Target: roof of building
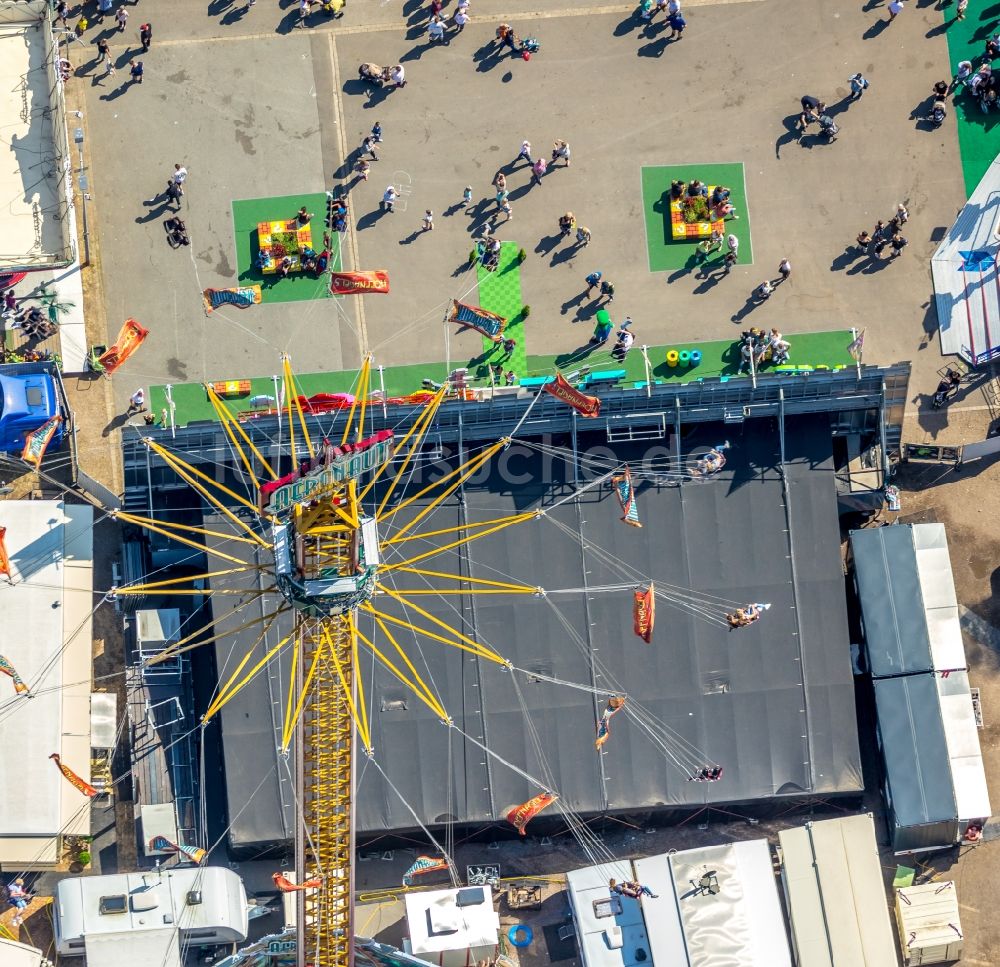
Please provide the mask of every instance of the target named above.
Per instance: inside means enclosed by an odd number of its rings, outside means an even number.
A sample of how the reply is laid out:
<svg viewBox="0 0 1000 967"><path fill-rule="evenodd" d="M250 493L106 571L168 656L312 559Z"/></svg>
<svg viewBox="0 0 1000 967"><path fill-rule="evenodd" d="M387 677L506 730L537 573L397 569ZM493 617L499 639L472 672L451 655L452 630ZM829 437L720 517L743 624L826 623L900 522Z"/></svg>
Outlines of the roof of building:
<svg viewBox="0 0 1000 967"><path fill-rule="evenodd" d="M455 598L426 595L418 600L429 613L490 645L524 671L605 691L622 691L663 724L662 731L724 765L724 778L715 783L693 783L640 723L621 715L601 756L594 752L595 719L605 700L582 690L512 675L504 668L402 631L397 636L456 721L450 731L381 665L365 681L377 758L406 804L374 768L359 768L357 818L359 835L408 830L415 825L407 802L424 822L487 823L539 792L538 784L503 764L512 763L532 777L550 776L562 799L578 813L621 812L748 800L856 792L862 788L829 425L826 416L787 420L787 493L778 466L779 437L750 421L742 428L710 426L684 439L685 452L731 438L727 467L714 480L677 486L676 479L636 480L642 530L623 525L617 501L608 483L552 508L572 491L565 461L518 445L463 487L463 500L448 499L420 524L434 530L550 506L544 518L504 530L423 565L570 592L542 597L496 595L477 598L458 614ZM287 692L288 668L275 663L227 704L221 713L232 845L290 838L294 798L278 784L284 772L272 754ZM652 647L631 634L631 590L584 593L586 589L635 582L637 574L653 577L660 588L688 588L734 602L762 601L774 604L758 627L730 635L721 624L703 620L662 597ZM601 457L642 467L649 444L608 444L605 434L583 433L579 448L600 447ZM221 638L214 647L220 669L234 667L259 632L255 629L237 638ZM394 574L398 589L444 586L434 578ZM249 614L232 614L232 598L215 611L234 628ZM391 519L390 527L401 526L425 505L421 499ZM376 600L382 612L403 615L384 594ZM267 642L276 643L289 629L278 621ZM422 539L422 548L445 544L448 535ZM491 754L483 755L475 743L483 736ZM546 741L534 744L527 721ZM273 777L253 796L266 771ZM662 443L652 453L662 460Z"/></svg>
<svg viewBox="0 0 1000 967"><path fill-rule="evenodd" d="M760 839L651 856L633 861L616 861L567 873L567 880L584 967L715 967L721 963L739 962L742 967L791 967L791 958L767 840ZM653 895L644 895L640 900L609 893L609 879L635 879Z"/></svg>
<svg viewBox="0 0 1000 967"><path fill-rule="evenodd" d="M813 822L779 832L783 876L798 967L896 967L898 961L883 881L883 874L871 814L864 814Z"/></svg>
<svg viewBox="0 0 1000 967"><path fill-rule="evenodd" d="M0 719L0 774L20 776L18 783L5 783L0 801L0 860L7 864L42 865L58 861L58 833L89 833L89 811L80 807L85 801L80 792L63 778L48 756L59 752L65 764L87 779L90 767L90 707L92 647L91 618L94 603L92 582L93 510L89 505L73 505L59 501L0 501L0 525L6 528L5 542L13 571L12 584L0 579L0 598L4 619L3 654L35 696L16 698L10 680L5 678L5 713Z"/></svg>
<svg viewBox="0 0 1000 967"><path fill-rule="evenodd" d="M43 967L43 955L41 951L31 946L0 936L0 962L6 967Z"/></svg>
<svg viewBox="0 0 1000 967"><path fill-rule="evenodd" d="M208 866L159 869L155 871L62 879L57 885L56 900L58 907L58 942L61 950L66 942L82 936L89 944L95 936L127 934L135 936L151 932L158 933L165 924L174 932L223 928L241 940L246 937L248 920L247 900L242 882L236 873L224 867ZM109 898L118 898L115 908L102 910L102 903ZM188 896L190 891L199 891L199 902L191 903Z"/></svg>
<svg viewBox="0 0 1000 967"><path fill-rule="evenodd" d="M182 967L181 951L176 928L168 925L161 925L141 932L131 930L93 934L88 934L85 939L85 950L87 967L124 967L140 964L149 967Z"/></svg>
<svg viewBox="0 0 1000 967"><path fill-rule="evenodd" d="M933 523L855 530L849 535L871 673L876 677L965 668L967 664L959 621L958 606L944 525Z"/></svg>
<svg viewBox="0 0 1000 967"><path fill-rule="evenodd" d="M0 0L0 106L4 122L4 141L9 147L0 157L0 194L6 201L0 209L0 237L4 242L0 262L0 271L69 261L72 257L67 214L67 172L70 161L62 89L55 66L56 48L50 26L50 8L46 0ZM49 159L42 172L36 167L39 158Z"/></svg>
<svg viewBox="0 0 1000 967"><path fill-rule="evenodd" d="M416 955L435 954L442 952L494 946L499 941L500 919L493 905L492 892L487 886L474 888L408 892L404 896L411 953ZM463 903L458 902L461 894Z"/></svg>
<svg viewBox="0 0 1000 967"><path fill-rule="evenodd" d="M1000 345L1000 278L996 259L1000 214L1000 158L992 162L932 257L931 265L942 354L962 356L974 364L988 360Z"/></svg>

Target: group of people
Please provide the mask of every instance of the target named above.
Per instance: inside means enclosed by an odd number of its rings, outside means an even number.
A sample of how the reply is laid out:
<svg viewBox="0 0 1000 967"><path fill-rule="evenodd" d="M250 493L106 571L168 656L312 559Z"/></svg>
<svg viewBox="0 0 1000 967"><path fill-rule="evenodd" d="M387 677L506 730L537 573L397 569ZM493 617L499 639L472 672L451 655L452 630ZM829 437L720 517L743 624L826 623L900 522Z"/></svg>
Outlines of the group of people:
<svg viewBox="0 0 1000 967"><path fill-rule="evenodd" d="M45 339L54 335L57 331L57 325L50 320L40 306L28 306L24 304L19 305L13 287L4 292L2 309L0 315L8 327L13 330L18 330L31 339Z"/></svg>
<svg viewBox="0 0 1000 967"><path fill-rule="evenodd" d="M889 221L878 220L874 229L870 234L867 230L860 231L856 239L857 244L861 251L870 258L881 259L883 251L890 246L892 250L890 258L898 257L908 243L906 239L901 233L901 228L909 219L908 211L903 203L899 203L896 211Z"/></svg>
<svg viewBox="0 0 1000 967"><path fill-rule="evenodd" d="M501 51L504 46L509 47L512 55L520 55L526 59L539 50L540 44L536 37L527 37L522 39L517 35L511 25L506 23L500 23L496 29L495 36L497 46Z"/></svg>
<svg viewBox="0 0 1000 967"><path fill-rule="evenodd" d="M815 123L819 125L821 135L825 136L830 141L834 140L839 132L839 128L835 121L827 112L827 105L819 99L811 95L803 95L800 100L802 110L796 123L796 129L800 140L810 124Z"/></svg>
<svg viewBox="0 0 1000 967"><path fill-rule="evenodd" d="M709 196L708 186L696 178L687 184L682 180L676 180L671 183L670 193L672 201L688 200L704 198L708 209L710 220L715 221L732 218L739 219L734 206L730 201L731 189L724 186L715 186Z"/></svg>
<svg viewBox="0 0 1000 967"><path fill-rule="evenodd" d="M722 778L723 771L723 767L719 765L705 765L692 775L688 777L688 781L709 782L717 781Z"/></svg>
<svg viewBox="0 0 1000 967"><path fill-rule="evenodd" d="M767 332L755 326L741 333L740 342L740 358L739 373L757 372L763 364L784 365L788 363L790 356L790 344L777 329L773 327Z"/></svg>
<svg viewBox="0 0 1000 967"><path fill-rule="evenodd" d="M695 462L694 466L689 469L689 473L695 477L707 477L719 472L726 465L726 458L723 452L730 447L730 443L728 441L715 446Z"/></svg>
<svg viewBox="0 0 1000 967"><path fill-rule="evenodd" d="M993 71L992 62L1000 56L1000 33L994 33L986 41L980 65L977 69L971 60L961 61L950 85L943 81L937 82L934 87L934 105L928 119L936 125L940 124L946 115L945 103L947 94L962 86L977 100L982 111L986 113L997 108L1000 95L1000 76Z"/></svg>
<svg viewBox="0 0 1000 967"><path fill-rule="evenodd" d="M443 0L432 0L431 7L431 19L427 28L429 38L431 42L444 42L446 37L447 18L442 15ZM455 34L462 33L469 19L470 0L458 0L456 9L450 20Z"/></svg>

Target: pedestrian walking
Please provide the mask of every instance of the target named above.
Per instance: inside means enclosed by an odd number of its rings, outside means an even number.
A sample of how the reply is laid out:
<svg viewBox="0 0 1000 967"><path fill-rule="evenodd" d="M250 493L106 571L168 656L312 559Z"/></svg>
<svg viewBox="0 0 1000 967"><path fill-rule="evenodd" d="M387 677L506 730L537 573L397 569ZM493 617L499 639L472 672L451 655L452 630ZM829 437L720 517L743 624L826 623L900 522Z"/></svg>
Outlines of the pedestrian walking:
<svg viewBox="0 0 1000 967"><path fill-rule="evenodd" d="M966 11L968 4L968 0L959 0L956 10L956 20L961 21L965 19Z"/></svg>
<svg viewBox="0 0 1000 967"><path fill-rule="evenodd" d="M896 217L900 224L904 224L908 221L909 217L908 211L903 203L897 204L897 212Z"/></svg>
<svg viewBox="0 0 1000 967"><path fill-rule="evenodd" d="M390 213L394 212L394 205L398 197L398 192L393 185L388 185L384 192L381 204L382 210Z"/></svg>
<svg viewBox="0 0 1000 967"><path fill-rule="evenodd" d="M877 240L873 238L874 243L869 249L869 258L881 259L881 256L888 243L885 238L879 237Z"/></svg>
<svg viewBox="0 0 1000 967"><path fill-rule="evenodd" d="M614 283L608 280L602 280L600 284L600 299L606 298L608 305L614 301L615 289Z"/></svg>
<svg viewBox="0 0 1000 967"><path fill-rule="evenodd" d="M759 301L766 301L774 291L775 287L770 280L765 280L755 289L754 294Z"/></svg>
<svg viewBox="0 0 1000 967"><path fill-rule="evenodd" d="M862 230L855 239L859 247L863 252L867 252L872 241L872 237L866 230Z"/></svg>
<svg viewBox="0 0 1000 967"><path fill-rule="evenodd" d="M576 231L576 246L585 247L590 243L592 236L590 230L584 226L579 226Z"/></svg>
<svg viewBox="0 0 1000 967"><path fill-rule="evenodd" d="M395 88L401 88L406 86L405 73L405 68L401 65L397 64L391 68L389 78Z"/></svg>
<svg viewBox="0 0 1000 967"><path fill-rule="evenodd" d="M737 253L731 250L726 253L724 260L724 266L725 274L729 274L733 266L737 261Z"/></svg>
<svg viewBox="0 0 1000 967"><path fill-rule="evenodd" d="M791 267L790 262L787 258L783 258L779 264L778 270L781 277L778 281L780 283L788 280L791 274Z"/></svg>
<svg viewBox="0 0 1000 967"><path fill-rule="evenodd" d="M144 52L148 52L151 44L152 34L151 25L147 23L140 25L140 34L139 35L141 44Z"/></svg>
<svg viewBox="0 0 1000 967"><path fill-rule="evenodd" d="M432 210L426 209L422 221L422 231L426 232L434 230L433 215Z"/></svg>
<svg viewBox="0 0 1000 967"><path fill-rule="evenodd" d="M547 163L544 158L540 157L534 162L532 169L532 182L541 185L541 177L545 175L547 170Z"/></svg>
<svg viewBox="0 0 1000 967"><path fill-rule="evenodd" d="M515 160L516 165L523 157L529 166L533 165L533 160L531 156L531 143L525 139L521 145L519 152Z"/></svg>
<svg viewBox="0 0 1000 967"><path fill-rule="evenodd" d="M23 921L24 910L29 906L33 896L24 888L24 880L19 877L8 885L7 889L9 902L15 908L15 914L12 920L12 926L20 926Z"/></svg>
<svg viewBox="0 0 1000 967"><path fill-rule="evenodd" d="M306 25L306 21L310 11L312 0L299 0L299 18L297 24L298 26L303 27Z"/></svg>
<svg viewBox="0 0 1000 967"><path fill-rule="evenodd" d="M505 187L497 190L495 201L498 209L502 207L503 203L507 200L509 193Z"/></svg>
<svg viewBox="0 0 1000 967"><path fill-rule="evenodd" d="M566 168L570 166L571 160L570 156L571 154L569 144L564 140L555 140L552 155L551 164L554 168L557 160L561 159L564 160Z"/></svg>
<svg viewBox="0 0 1000 967"><path fill-rule="evenodd" d="M905 0L891 0L888 6L889 17L887 22L891 23L899 14L904 8Z"/></svg>
<svg viewBox="0 0 1000 967"><path fill-rule="evenodd" d="M464 189L462 201L464 206L467 208L472 205L473 189L471 185Z"/></svg>
<svg viewBox="0 0 1000 967"><path fill-rule="evenodd" d="M130 69L130 75L131 79L134 83L141 84L143 81L144 70L142 61L137 61L133 59L129 61Z"/></svg>
<svg viewBox="0 0 1000 967"><path fill-rule="evenodd" d="M430 43L443 42L445 37L445 29L440 17L435 15L428 25L427 30Z"/></svg>
<svg viewBox="0 0 1000 967"><path fill-rule="evenodd" d="M589 274L584 278L587 285L585 296L589 296L591 292L595 287L599 287L604 273L600 270L598 270Z"/></svg>
<svg viewBox="0 0 1000 967"><path fill-rule="evenodd" d="M453 22L455 29L455 33L461 33L464 29L469 20L468 9L467 4L466 7L459 7L453 16Z"/></svg>
<svg viewBox="0 0 1000 967"><path fill-rule="evenodd" d="M69 29L67 16L68 18L69 9L66 0L59 0L59 1L56 7L56 17L61 23L64 29Z"/></svg>
<svg viewBox="0 0 1000 967"><path fill-rule="evenodd" d="M186 168L179 163L175 163L173 172L171 179L175 184L179 186L181 190L181 194L183 194L183 186L188 176L188 172Z"/></svg>
<svg viewBox="0 0 1000 967"><path fill-rule="evenodd" d="M97 6L98 8L98 17L96 22L99 24L103 24L106 16L111 13L113 5L113 0L98 0Z"/></svg>
<svg viewBox="0 0 1000 967"><path fill-rule="evenodd" d="M513 219L512 206L508 198L505 197L499 209L506 215L505 222Z"/></svg>
<svg viewBox="0 0 1000 967"><path fill-rule="evenodd" d="M869 82L859 71L849 78L849 83L851 91L851 100L856 100L861 98L864 92L869 86Z"/></svg>
<svg viewBox="0 0 1000 967"><path fill-rule="evenodd" d="M560 232L560 236L564 237L570 234L576 228L576 220L574 215L570 210L560 216L558 221Z"/></svg>
<svg viewBox="0 0 1000 967"><path fill-rule="evenodd" d="M682 39L683 32L686 26L686 20L679 12L668 16L667 23L671 30L671 35L666 39L671 40L678 40Z"/></svg>
<svg viewBox="0 0 1000 967"><path fill-rule="evenodd" d="M125 415L130 415L134 412L144 412L146 408L145 403L145 390L141 387L134 392L130 398L127 410Z"/></svg>
<svg viewBox="0 0 1000 967"><path fill-rule="evenodd" d="M726 241L728 250L738 256L739 240L735 234L730 233L727 237Z"/></svg>
<svg viewBox="0 0 1000 967"><path fill-rule="evenodd" d="M115 77L117 72L112 60L110 53L105 55L103 63L105 70L103 76L108 76Z"/></svg>
<svg viewBox="0 0 1000 967"><path fill-rule="evenodd" d="M872 240L877 243L884 239L885 231L885 223L881 220L879 220L876 225L872 234Z"/></svg>
<svg viewBox="0 0 1000 967"><path fill-rule="evenodd" d="M180 209L180 200L183 194L181 186L172 180L168 180L166 190L168 200L174 202L178 212Z"/></svg>
<svg viewBox="0 0 1000 967"><path fill-rule="evenodd" d="M364 159L358 159L355 166L355 171L363 181L367 181L369 177L371 167L370 162Z"/></svg>
<svg viewBox="0 0 1000 967"><path fill-rule="evenodd" d="M719 231L713 229L711 236L698 243L697 248L699 256L703 259L707 259L708 255L717 250L722 249L723 239L723 234Z"/></svg>
<svg viewBox="0 0 1000 967"><path fill-rule="evenodd" d="M371 159L375 161L380 160L376 151L376 140L373 135L368 135L363 140L361 148L362 153L366 153L370 155Z"/></svg>
<svg viewBox="0 0 1000 967"><path fill-rule="evenodd" d="M116 12L116 19L118 27L117 28L119 32L124 32L126 28L126 24L129 17L129 13L124 6L120 6Z"/></svg>
<svg viewBox="0 0 1000 967"><path fill-rule="evenodd" d="M507 359L512 355L516 348L517 344L515 339L511 337L508 337L502 340L502 347L504 355L503 358Z"/></svg>
<svg viewBox="0 0 1000 967"><path fill-rule="evenodd" d="M906 239L902 235L897 232L893 236L891 240L892 253L890 257L890 260L895 258L902 254L902 251L908 243Z"/></svg>

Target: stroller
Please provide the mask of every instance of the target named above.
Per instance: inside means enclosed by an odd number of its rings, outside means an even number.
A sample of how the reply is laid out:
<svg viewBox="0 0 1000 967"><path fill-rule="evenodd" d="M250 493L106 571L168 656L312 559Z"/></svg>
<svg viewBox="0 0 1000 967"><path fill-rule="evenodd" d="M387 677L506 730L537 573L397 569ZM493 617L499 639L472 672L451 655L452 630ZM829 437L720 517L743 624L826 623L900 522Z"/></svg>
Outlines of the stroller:
<svg viewBox="0 0 1000 967"><path fill-rule="evenodd" d="M939 128L947 117L947 111L943 103L939 101L935 103L930 115L925 119L935 128Z"/></svg>
<svg viewBox="0 0 1000 967"><path fill-rule="evenodd" d="M540 43L538 39L534 37L527 37L521 40L519 49L522 54L526 52L530 54L537 53L540 49Z"/></svg>
<svg viewBox="0 0 1000 967"><path fill-rule="evenodd" d="M358 71L359 79L365 82L371 83L380 88L385 82L389 80L389 69L373 63L362 63L359 67Z"/></svg>
<svg viewBox="0 0 1000 967"><path fill-rule="evenodd" d="M828 115L822 115L819 119L820 134L826 137L828 142L834 141L839 132L839 128L833 118Z"/></svg>

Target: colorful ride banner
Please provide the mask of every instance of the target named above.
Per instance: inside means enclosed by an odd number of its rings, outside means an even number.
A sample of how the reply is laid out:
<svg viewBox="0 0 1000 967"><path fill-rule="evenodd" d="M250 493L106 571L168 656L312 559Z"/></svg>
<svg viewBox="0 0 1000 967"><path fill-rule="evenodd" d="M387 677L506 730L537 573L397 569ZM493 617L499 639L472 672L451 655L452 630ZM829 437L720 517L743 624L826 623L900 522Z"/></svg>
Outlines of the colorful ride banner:
<svg viewBox="0 0 1000 967"><path fill-rule="evenodd" d="M554 382L546 383L543 388L549 393L572 407L585 418L596 418L600 415L601 402L599 398L587 395L572 386L561 373L556 375Z"/></svg>
<svg viewBox="0 0 1000 967"><path fill-rule="evenodd" d="M107 349L99 358L99 363L103 366L106 373L111 374L125 362L139 347L150 332L131 318L125 321L114 344Z"/></svg>
<svg viewBox="0 0 1000 967"><path fill-rule="evenodd" d="M622 519L625 523L640 529L642 525L639 520L638 511L630 470L626 464L622 474L612 477L612 482L615 488L624 515Z"/></svg>
<svg viewBox="0 0 1000 967"><path fill-rule="evenodd" d="M557 795L547 792L534 797L526 802L513 808L508 811L506 818L518 831L521 836L526 836L526 827L529 821L541 811L558 799Z"/></svg>
<svg viewBox="0 0 1000 967"><path fill-rule="evenodd" d="M651 643L655 620L655 593L652 581L646 590L636 590L634 594L633 613L634 633L647 643Z"/></svg>
<svg viewBox="0 0 1000 967"><path fill-rule="evenodd" d="M56 414L34 431L26 435L21 458L26 463L33 464L36 468L40 466L45 453L54 435L63 419L61 415Z"/></svg>
<svg viewBox="0 0 1000 967"><path fill-rule="evenodd" d="M12 577L11 572L9 556L6 547L5 543L6 527L0 527L0 574L6 575L9 579Z"/></svg>
<svg viewBox="0 0 1000 967"><path fill-rule="evenodd" d="M0 672L9 676L13 682L16 694L24 694L29 691L29 687L22 679L14 667L5 656L0 655Z"/></svg>
<svg viewBox="0 0 1000 967"><path fill-rule="evenodd" d="M403 886L412 886L413 877L437 871L447 871L449 867L447 860L442 857L430 857L425 855L417 856L415 861L403 875Z"/></svg>
<svg viewBox="0 0 1000 967"><path fill-rule="evenodd" d="M260 285L245 286L219 289L207 288L203 291L203 299L205 311L207 315L222 305L232 305L242 309L261 303L262 299L262 290Z"/></svg>
<svg viewBox="0 0 1000 967"><path fill-rule="evenodd" d="M316 878L307 880L300 884L297 884L288 879L284 874L279 872L272 874L272 879L277 889L283 893L287 893L319 888L323 882L321 878Z"/></svg>
<svg viewBox="0 0 1000 967"><path fill-rule="evenodd" d="M157 835L152 838L149 843L150 849L159 851L179 853L189 858L196 864L200 865L207 855L207 851L203 848L173 843L165 837L161 835Z"/></svg>
<svg viewBox="0 0 1000 967"><path fill-rule="evenodd" d="M487 338L497 342L501 340L506 323L506 318L479 307L461 303L454 299L448 314L448 320L477 331Z"/></svg>
<svg viewBox="0 0 1000 967"><path fill-rule="evenodd" d="M57 767L66 779L76 788L85 795L92 798L98 795L98 790L61 762L61 756L58 754L52 754L48 757L56 762Z"/></svg>
<svg viewBox="0 0 1000 967"><path fill-rule="evenodd" d="M390 289L388 272L384 270L368 270L366 271L346 271L330 273L330 291L335 294L389 293Z"/></svg>

